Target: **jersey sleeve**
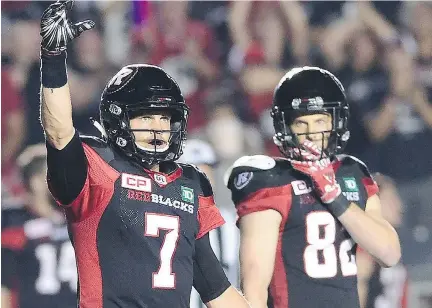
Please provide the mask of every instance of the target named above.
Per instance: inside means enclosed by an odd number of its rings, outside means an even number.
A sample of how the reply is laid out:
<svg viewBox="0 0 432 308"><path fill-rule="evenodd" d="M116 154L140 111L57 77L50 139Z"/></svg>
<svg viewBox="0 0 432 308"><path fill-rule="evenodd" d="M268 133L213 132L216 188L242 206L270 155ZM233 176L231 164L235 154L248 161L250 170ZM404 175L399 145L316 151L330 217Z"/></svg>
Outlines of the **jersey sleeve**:
<svg viewBox="0 0 432 308"><path fill-rule="evenodd" d="M67 208L68 217L74 221L80 221L86 218L94 211L96 207L107 203L111 199L114 189L114 183L120 174L114 169L89 145L81 141L76 133L74 138L69 145L62 150L51 151L51 160L53 161L48 163L48 174L47 181L51 192L59 205ZM83 168L81 164L77 165L73 163L80 155L84 155L85 163L85 169L77 173L77 168ZM72 153L61 152L72 145L72 141L74 145ZM68 184L76 188L74 193L68 193ZM55 183L60 180L64 184ZM77 185L81 190L76 190Z"/></svg>
<svg viewBox="0 0 432 308"><path fill-rule="evenodd" d="M214 252L210 244L209 235L207 234L195 242L195 248L193 285L200 295L203 302L206 303L220 296L231 285L225 274L223 269Z"/></svg>
<svg viewBox="0 0 432 308"><path fill-rule="evenodd" d="M373 195L378 194L379 190L378 186L372 176L368 176L363 178L362 181L367 193L368 198L372 197Z"/></svg>
<svg viewBox="0 0 432 308"><path fill-rule="evenodd" d="M47 152L47 163L48 167L47 180L51 193L60 204L65 205L70 204L80 193L86 181L87 175L88 163L81 140L77 131L76 130L73 137L70 141L63 149L59 150L53 147L48 141L46 142Z"/></svg>
<svg viewBox="0 0 432 308"><path fill-rule="evenodd" d="M214 200L213 191L210 183L208 179L205 174L199 171L199 176L202 193L198 197L198 211L197 215L199 226L199 230L196 238L199 239L210 231L224 224L225 222L219 210L216 205Z"/></svg>
<svg viewBox="0 0 432 308"><path fill-rule="evenodd" d="M368 199L369 198L376 194L378 194L379 190L379 188L375 180L374 179L365 163L360 160L356 158L351 156L350 158L356 162L360 170L360 174L362 182L367 194Z"/></svg>
<svg viewBox="0 0 432 308"><path fill-rule="evenodd" d="M239 168L240 169L233 169L228 186L232 194L232 199L235 205L239 219L246 215L251 213L270 209L279 212L284 220L288 217L288 213L291 206L292 197L291 186L279 182L279 178L272 169L268 170L263 170Z"/></svg>

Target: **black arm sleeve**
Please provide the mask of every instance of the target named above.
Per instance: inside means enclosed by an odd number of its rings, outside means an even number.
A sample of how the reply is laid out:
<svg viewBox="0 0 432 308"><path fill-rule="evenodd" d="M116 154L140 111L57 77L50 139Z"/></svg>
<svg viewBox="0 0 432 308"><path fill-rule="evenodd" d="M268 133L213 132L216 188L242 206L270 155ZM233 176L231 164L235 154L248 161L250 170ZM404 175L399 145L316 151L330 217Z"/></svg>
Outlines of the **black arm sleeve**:
<svg viewBox="0 0 432 308"><path fill-rule="evenodd" d="M220 264L211 247L208 234L207 234L195 242L194 272L193 285L200 295L203 302L206 303L220 296L231 285L226 276Z"/></svg>
<svg viewBox="0 0 432 308"><path fill-rule="evenodd" d="M74 136L67 146L61 150L56 149L47 142L46 141L47 151L48 179L51 192L59 202L65 205L69 204L77 198L81 191L85 183L87 176L87 160L82 143L81 142L78 131L76 131Z"/></svg>

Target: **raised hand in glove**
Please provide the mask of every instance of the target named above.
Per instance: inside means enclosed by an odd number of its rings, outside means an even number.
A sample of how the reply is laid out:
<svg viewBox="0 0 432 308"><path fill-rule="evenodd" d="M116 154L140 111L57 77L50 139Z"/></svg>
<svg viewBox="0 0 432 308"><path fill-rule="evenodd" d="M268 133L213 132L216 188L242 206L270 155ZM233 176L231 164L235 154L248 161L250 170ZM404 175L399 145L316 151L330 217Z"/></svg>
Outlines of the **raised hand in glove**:
<svg viewBox="0 0 432 308"><path fill-rule="evenodd" d="M88 20L82 21L74 24L69 20L68 15L73 5L73 0L58 1L48 7L44 12L41 19L40 30L40 35L42 36L42 40L41 44L43 53L50 55L57 55L66 50L67 44L80 35L84 31L92 29L95 25L94 21Z"/></svg>
<svg viewBox="0 0 432 308"><path fill-rule="evenodd" d="M59 88L63 86L67 83L66 61L66 52L67 44L85 31L93 28L95 24L92 20L87 20L73 24L69 19L68 15L73 5L73 0L62 0L50 5L44 12L41 19L40 30L40 35L42 36L41 49L41 81L43 86L47 88Z"/></svg>
<svg viewBox="0 0 432 308"><path fill-rule="evenodd" d="M294 169L308 176L312 180L315 190L322 202L326 204L336 217L340 216L349 206L349 202L341 193L341 186L337 183L335 174L332 163L328 157L321 153L321 151L313 142L306 140L302 145L304 149L308 152L307 157L308 161L303 161L291 160L291 164Z"/></svg>

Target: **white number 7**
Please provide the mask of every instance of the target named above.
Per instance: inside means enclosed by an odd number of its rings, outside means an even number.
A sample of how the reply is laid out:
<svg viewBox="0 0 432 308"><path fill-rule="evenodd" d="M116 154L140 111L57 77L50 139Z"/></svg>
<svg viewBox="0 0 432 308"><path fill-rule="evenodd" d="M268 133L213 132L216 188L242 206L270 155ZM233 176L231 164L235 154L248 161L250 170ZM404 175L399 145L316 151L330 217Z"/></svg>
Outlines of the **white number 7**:
<svg viewBox="0 0 432 308"><path fill-rule="evenodd" d="M159 237L159 230L167 230L160 252L160 265L157 272L153 272L152 283L153 288L170 289L174 289L176 285L176 280L175 273L172 272L172 261L177 245L179 234L179 218L180 217L153 213L145 213L145 236L155 237Z"/></svg>

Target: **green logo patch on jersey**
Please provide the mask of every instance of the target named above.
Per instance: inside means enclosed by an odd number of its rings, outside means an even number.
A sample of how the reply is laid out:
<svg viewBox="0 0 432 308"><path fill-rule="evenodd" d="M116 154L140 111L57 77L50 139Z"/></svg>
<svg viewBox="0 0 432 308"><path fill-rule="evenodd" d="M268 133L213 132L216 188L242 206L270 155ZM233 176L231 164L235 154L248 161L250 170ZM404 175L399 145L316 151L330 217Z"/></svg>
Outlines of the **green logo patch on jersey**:
<svg viewBox="0 0 432 308"><path fill-rule="evenodd" d="M359 190L357 184L357 183L354 177L343 177L344 187L345 185L345 190L349 192L358 192Z"/></svg>
<svg viewBox="0 0 432 308"><path fill-rule="evenodd" d="M181 196L183 201L186 202L190 203L194 203L194 190L188 187L181 186Z"/></svg>

